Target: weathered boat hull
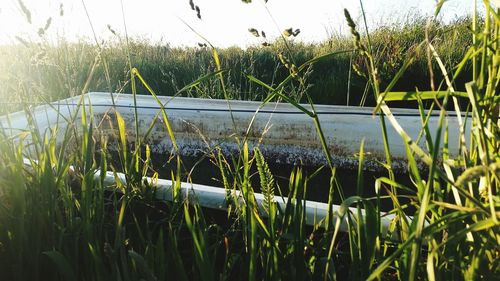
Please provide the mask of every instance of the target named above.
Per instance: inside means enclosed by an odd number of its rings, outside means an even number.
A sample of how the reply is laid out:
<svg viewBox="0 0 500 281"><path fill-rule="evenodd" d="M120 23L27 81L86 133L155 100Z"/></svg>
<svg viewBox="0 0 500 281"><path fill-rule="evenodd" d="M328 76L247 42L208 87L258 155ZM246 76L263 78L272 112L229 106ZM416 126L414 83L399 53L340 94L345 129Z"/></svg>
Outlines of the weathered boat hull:
<svg viewBox="0 0 500 281"><path fill-rule="evenodd" d="M111 137L116 136L116 116L112 112L119 111L124 120L130 142L135 140L135 112L138 114L139 133L142 137L148 133L146 140L154 152L163 154L173 152L173 146L160 110L164 107L181 153L185 156L199 156L216 148L226 154L238 153L243 141L248 141L250 147L259 146L268 161L287 164L320 165L326 164L326 156L321 144L317 129L312 118L290 104L272 102L263 106L258 102L215 100L175 97L160 97L161 104L151 96L136 95L136 107L132 95L101 93L90 93L85 95L71 98L35 108L32 112L32 118L38 127L45 131L58 126L59 139L68 126L78 127L80 112L85 109L87 116L91 115L95 132ZM357 154L363 140L367 169L377 169L379 161L383 161L385 157L380 118L372 114L373 108L320 105L315 106L324 136L335 165L348 168L357 166ZM401 125L415 141L421 133L422 119L418 111L409 109L394 109L393 114ZM405 168L406 149L401 137L388 125L387 132L394 168L401 170ZM26 130L29 120L24 112L19 112L0 119L1 126L12 134ZM457 118L453 112L447 112L449 155L458 154L459 131ZM431 115L428 121L429 130L433 137L437 130L439 117L437 113ZM418 144L425 149L423 137ZM77 117L73 123L67 121L73 116ZM306 109L310 109L310 105L303 105Z"/></svg>

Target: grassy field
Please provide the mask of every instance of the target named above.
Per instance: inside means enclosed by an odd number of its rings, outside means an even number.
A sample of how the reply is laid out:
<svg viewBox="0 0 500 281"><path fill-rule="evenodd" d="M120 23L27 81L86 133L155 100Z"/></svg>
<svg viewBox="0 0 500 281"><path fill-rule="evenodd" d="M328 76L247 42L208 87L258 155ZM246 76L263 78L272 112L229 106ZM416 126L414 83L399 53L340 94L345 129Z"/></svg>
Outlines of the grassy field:
<svg viewBox="0 0 500 281"><path fill-rule="evenodd" d="M227 159L216 150L209 157L219 171L219 180L227 191L227 212L207 210L198 205L196 199L180 195L180 181L185 180L182 159L174 149L169 162L176 168L170 177L174 182L171 202L157 199L159 191L153 181L142 180L145 175L155 175L147 146L139 138L128 144L122 116L115 114L118 151L112 154L108 148L108 140L92 133L98 120L74 117L81 126L81 132L70 129L63 132L65 141L56 146L55 134L41 133L32 123L28 131L12 136L8 130L0 130L0 270L3 280L372 280L497 280L500 273L500 202L498 194L500 179L499 81L500 25L497 11L486 2L485 14L445 25L436 22L427 27L424 20L409 25L380 28L365 36L346 11L345 15L351 34L348 38L340 37L318 45L276 42L270 47L256 47L243 51L236 48L221 50L209 48L177 49L134 41L129 45L115 43L98 47L88 43L68 44L62 41L56 46L36 42L1 48L0 95L4 112L23 108L29 116L29 105L97 90L166 95L179 94L199 97L285 101L295 105L319 125L315 111L302 108L296 102L346 104L348 84L351 90L350 104L374 104L375 118L381 118L383 142L387 140L387 128L394 127L406 144L409 182L403 183L392 171L390 148L387 144L384 175L377 178L373 186L365 185L363 169L364 149L360 147L356 190L358 195L345 198L337 180L337 168L330 163L322 169L329 170L329 185L311 186L313 175L296 166L289 175L286 207L281 209L274 199L281 189L259 150L249 151L247 144L242 141L239 154ZM306 226L304 199L312 188L328 189L330 207L334 196L342 197L342 208L312 226ZM422 113L422 134L428 149L418 147L392 115L390 104L418 106ZM470 134L461 133L461 144L447 143L447 108L456 111L471 128ZM440 126L434 135L426 125L424 107L440 114ZM381 204L389 204L394 218L388 230L382 229ZM124 174L127 183L118 180L106 181L105 170ZM257 206L254 190L261 190L266 199L263 209ZM450 145L459 145L460 155L451 159L447 152ZM375 197L362 198L363 189L375 190ZM347 221L347 231L340 232L341 220ZM175 135L167 129L166 137L175 143ZM241 198L231 195L230 190L239 190ZM427 92L407 95L416 88ZM29 137L32 143L28 146L21 141ZM167 113L159 117L167 125ZM426 165L425 174L416 164ZM321 129L317 124L317 131L324 142Z"/></svg>
<svg viewBox="0 0 500 281"><path fill-rule="evenodd" d="M68 43L61 39L55 44L48 44L42 37L30 42L23 39L15 46L0 46L0 68L9 70L0 74L0 95L3 101L16 102L27 100L26 96L53 100L81 94L84 87L89 91L131 92L127 50L130 51L131 64L139 70L159 95L174 95L183 87L203 76L215 72L216 66L209 47L175 48L142 40L132 40L128 47L122 37L99 46L88 42ZM286 45L281 39L266 47L258 45L244 50L237 47L218 50L228 94L231 99L262 100L266 94L266 89L250 81L246 75L251 75L272 86L284 80L289 72L278 54L283 54L283 58L297 66L316 57L344 50L353 50L348 35L339 35L319 44L308 44L287 40ZM355 52L349 52L316 62L303 76L305 84L293 83L287 84L287 91L295 100L306 102L305 93L309 95L315 103L346 105L348 96L350 105L375 105L374 97L367 78L362 74L366 69L361 56ZM387 86L407 57L415 55L415 59L393 89L398 91L431 90L426 50L417 46L425 39L426 21L416 15L414 21L378 28L370 33L374 56L378 64L381 87ZM468 33L470 19L463 18L448 24L436 23L429 32L435 46L446 66L450 67L458 64L472 43L470 36L462 36ZM196 97L225 98L215 78L206 81L183 95ZM455 83L457 90L464 90L463 85L471 74L471 65L467 64ZM432 63L436 88L443 80L437 64ZM92 79L86 84L92 69ZM145 93L145 89L139 89L139 93Z"/></svg>

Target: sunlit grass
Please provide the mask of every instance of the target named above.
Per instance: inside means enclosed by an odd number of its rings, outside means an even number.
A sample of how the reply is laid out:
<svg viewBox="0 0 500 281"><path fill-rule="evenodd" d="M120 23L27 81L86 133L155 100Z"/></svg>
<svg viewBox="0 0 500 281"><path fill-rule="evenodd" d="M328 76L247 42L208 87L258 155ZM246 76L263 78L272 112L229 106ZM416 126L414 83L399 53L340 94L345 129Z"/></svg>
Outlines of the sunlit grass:
<svg viewBox="0 0 500 281"><path fill-rule="evenodd" d="M136 108L134 128L127 128L120 113L110 112L109 116L116 127L112 136L100 136L88 107L81 104L80 113L69 119L61 142L56 140L57 133L41 130L31 119L28 132L13 136L8 129L0 131L0 270L5 280L287 280L385 279L394 280L495 280L500 272L500 203L498 195L500 172L499 98L497 93L500 22L493 8L487 4L483 22L478 16L447 26L434 22L423 22L401 28L375 30L366 38L346 10L346 16L353 38L348 44L340 40L314 46L288 42L288 48L277 42L267 47L218 50L210 47L182 49L150 45L146 42L132 42L128 45L110 45L98 50L91 43L69 44L62 42L57 46L27 43L23 48L1 47L7 60L0 60L10 71L2 72L0 78L4 83L0 93L7 110L22 109L30 117L30 105L96 90L152 94L163 108L149 128L159 119L167 127L166 136L175 148L168 158L176 168L170 173L172 198L170 202L160 200L154 180L145 182L145 176L157 177L145 135L139 135ZM220 173L220 181L226 192L227 211L208 210L198 204L196 198L181 195L180 185L186 173L169 120L170 116L156 96L162 94L231 99L280 100L294 105L313 121L328 160L330 179L328 203L331 209L334 195L343 199L340 209L310 227L306 222L307 195L312 188L326 188L309 185L316 173L308 174L298 165L290 174L287 186L279 186L259 149L250 150L245 139L235 139L240 153L229 157L216 149L208 156ZM376 179L375 186L367 186L364 171L364 149L362 144L358 156L357 196L345 197L341 188L314 106L316 102L344 103L328 92L346 84L348 70L352 67L356 73L351 90L361 94L352 100L372 100L375 118L380 118L386 152L385 175ZM389 101L411 103L420 110L426 150L416 145L392 115ZM392 126L405 142L411 186L403 184L393 171L387 132ZM448 124L447 107L462 117L461 143L455 144L448 141ZM440 124L434 133L426 124L427 108L440 113ZM382 203L391 206L394 219L388 229L383 226ZM260 190L265 198L262 205L256 204L255 191ZM376 195L370 199L362 196L364 189L375 189ZM460 154L451 158L447 150L458 145ZM342 221L347 222L347 232L340 232ZM310 103L310 110L300 106L299 101ZM466 135L465 125L470 124L470 135ZM275 200L286 196L284 205ZM462 42L459 48L449 42Z"/></svg>
<svg viewBox="0 0 500 281"><path fill-rule="evenodd" d="M22 109L16 102L42 102L82 94L82 90L120 92L131 92L128 58L129 53L132 65L139 69L159 95L174 95L185 85L217 69L209 47L177 48L164 43L155 43L142 39L129 39L128 46L123 35L117 35L115 40L97 44L83 40L78 43L68 43L63 37L56 42L49 42L43 38L24 38L14 46L0 46L0 68L9 71L0 73L0 82L4 85L0 90L3 103L2 110ZM266 97L264 88L249 81L246 76L251 75L274 87L285 79L289 72L280 59L280 53L297 66L315 57L350 48L348 35L337 35L319 44L302 43L291 40L286 45L279 40L266 47L256 45L245 50L235 47L218 50L222 69L225 73L225 85L227 93L230 99L262 100ZM316 63L302 75L306 84L288 83L287 88L289 95L306 103L305 91L317 103L346 105L349 91L349 105L375 105L362 62L363 58L357 53L347 53ZM426 22L423 18L416 16L415 22L381 27L371 33L374 58L377 62L381 85L387 85L410 53L415 58L393 89L403 91L430 90L426 52L413 52L415 46L425 39ZM436 23L431 32L433 43L448 67L458 64L472 42L467 34L469 19L463 18L447 25ZM213 78L182 94L188 96L211 98L225 98L220 84ZM464 91L463 83L472 71L470 64L466 64L462 74L457 77L457 90ZM435 74L439 72L437 65L433 64ZM139 92L145 91L139 85ZM436 74L435 84L439 78Z"/></svg>

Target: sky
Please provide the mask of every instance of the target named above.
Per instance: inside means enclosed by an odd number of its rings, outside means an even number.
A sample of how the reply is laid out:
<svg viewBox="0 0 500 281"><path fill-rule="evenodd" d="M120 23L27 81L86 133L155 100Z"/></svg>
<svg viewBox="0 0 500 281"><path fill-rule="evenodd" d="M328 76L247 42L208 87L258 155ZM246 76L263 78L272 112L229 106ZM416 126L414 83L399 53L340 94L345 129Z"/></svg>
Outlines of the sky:
<svg viewBox="0 0 500 281"><path fill-rule="evenodd" d="M194 5L199 7L201 19L197 18L197 12L191 9L189 0L27 0L22 1L31 13L31 24L26 20L18 0L0 0L0 44L16 43L16 36L28 41L40 40L36 32L45 26L48 19L51 18L51 24L44 39L53 42L63 37L71 41L83 39L94 40L92 26L99 41L124 38L126 28L129 37L145 39L155 42L167 43L173 46L195 46L202 41L200 34L216 47L227 47L235 45L242 47L262 43L262 38L256 38L248 31L249 27L264 31L270 41L278 36L284 29L291 28L302 30L296 40L311 42L318 42L324 40L333 34L340 34L348 32L343 13L344 8L348 9L355 20L361 23L360 2L355 0L270 0L266 3L262 0L255 0L248 4L238 0L193 0ZM363 0L369 26L373 27L392 22L410 21L415 14L430 16L434 11L436 0ZM473 0L449 0L444 5L441 16L446 22L472 11ZM116 34L111 33L110 27Z"/></svg>

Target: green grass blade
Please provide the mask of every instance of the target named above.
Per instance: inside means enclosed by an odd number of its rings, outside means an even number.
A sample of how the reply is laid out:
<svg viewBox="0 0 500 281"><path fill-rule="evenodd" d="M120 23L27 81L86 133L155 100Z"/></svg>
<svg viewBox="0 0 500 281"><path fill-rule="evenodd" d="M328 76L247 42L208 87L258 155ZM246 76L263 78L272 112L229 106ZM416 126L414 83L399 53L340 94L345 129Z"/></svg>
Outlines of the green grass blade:
<svg viewBox="0 0 500 281"><path fill-rule="evenodd" d="M430 100L441 99L450 94L450 93L449 91L408 91L404 92L387 92L384 99L386 101L408 101L420 99L423 100ZM465 92L456 91L451 94L458 97L467 97L467 93Z"/></svg>
<svg viewBox="0 0 500 281"><path fill-rule="evenodd" d="M58 251L54 250L52 251L46 251L42 253L47 256L56 266L58 270L62 275L64 278L64 280L77 280L76 276L72 267L70 263L67 258Z"/></svg>

